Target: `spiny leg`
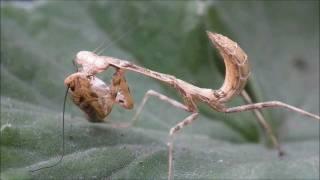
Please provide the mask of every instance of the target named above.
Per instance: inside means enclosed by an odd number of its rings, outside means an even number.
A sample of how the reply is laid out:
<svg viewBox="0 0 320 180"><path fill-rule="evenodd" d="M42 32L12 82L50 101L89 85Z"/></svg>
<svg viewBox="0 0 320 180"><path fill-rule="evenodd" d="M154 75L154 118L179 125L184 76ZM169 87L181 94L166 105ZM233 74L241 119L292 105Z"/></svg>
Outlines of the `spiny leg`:
<svg viewBox="0 0 320 180"><path fill-rule="evenodd" d="M190 112L192 112L192 114L187 117L183 120L171 128L169 133L168 152L168 179L173 179L173 138L176 133L184 127L190 124L197 118L198 114L197 109L191 97L185 96L184 97L185 105L177 101L157 92L153 90L148 90L143 99L134 117L133 116L132 124L136 121L144 106L150 96L154 96L159 98L159 99L169 103L170 104L180 109Z"/></svg>
<svg viewBox="0 0 320 180"><path fill-rule="evenodd" d="M192 123L198 116L198 112L193 112L193 113L180 122L170 129L169 136L168 149L169 159L168 162L169 160L168 180L173 179L173 147L174 135L183 128L188 125Z"/></svg>
<svg viewBox="0 0 320 180"><path fill-rule="evenodd" d="M121 106L124 108L128 109L132 109L134 105L134 101L131 95L130 90L125 78L124 74L124 70L120 69L117 69L113 76L112 83L115 88L116 88L118 93L116 97L116 102Z"/></svg>
<svg viewBox="0 0 320 180"><path fill-rule="evenodd" d="M263 102L250 104L233 107L225 109L224 112L229 113L246 111L258 109L269 108L281 107L301 114L315 119L320 121L320 117L319 116L308 112L290 105L284 103L279 101L266 101L268 102Z"/></svg>
<svg viewBox="0 0 320 180"><path fill-rule="evenodd" d="M186 111L188 111L188 108L186 106L179 102L168 97L153 90L148 90L146 94L144 95L143 99L138 108L134 116L131 121L131 124L134 125L138 119L138 118L142 111L146 103L150 96L154 96L159 98L159 99L167 102L175 107L182 109Z"/></svg>
<svg viewBox="0 0 320 180"><path fill-rule="evenodd" d="M268 122L265 119L262 114L260 110L256 109L253 110L253 111L259 123L265 131L271 140L273 145L278 151L279 156L281 156L285 153L281 150L280 144L273 132L272 128ZM253 103L252 100L248 94L244 89L241 93L241 95L248 104L252 104Z"/></svg>
<svg viewBox="0 0 320 180"><path fill-rule="evenodd" d="M127 83L124 75L125 71L123 69L117 68L116 67L116 72L114 73L112 78L111 83L110 91L114 93L115 99L114 97L114 102L118 104L122 107L126 109L132 109L134 105L133 106L134 102L133 99L131 95L129 87ZM119 123L110 125L114 128L126 128L130 127L131 124L129 123Z"/></svg>

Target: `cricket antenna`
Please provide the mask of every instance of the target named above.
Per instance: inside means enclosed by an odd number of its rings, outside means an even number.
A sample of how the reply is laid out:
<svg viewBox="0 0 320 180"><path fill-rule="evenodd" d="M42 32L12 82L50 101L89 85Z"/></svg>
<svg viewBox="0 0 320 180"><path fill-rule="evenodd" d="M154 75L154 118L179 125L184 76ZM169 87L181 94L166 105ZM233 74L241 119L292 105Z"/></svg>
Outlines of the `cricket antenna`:
<svg viewBox="0 0 320 180"><path fill-rule="evenodd" d="M62 117L62 152L60 157L58 161L55 163L49 166L40 167L40 168L32 170L30 170L30 172L34 172L44 169L53 167L59 164L62 160L64 156L65 152L65 121L64 117L65 113L65 107L67 95L69 90L69 86L68 86L65 93L63 106Z"/></svg>

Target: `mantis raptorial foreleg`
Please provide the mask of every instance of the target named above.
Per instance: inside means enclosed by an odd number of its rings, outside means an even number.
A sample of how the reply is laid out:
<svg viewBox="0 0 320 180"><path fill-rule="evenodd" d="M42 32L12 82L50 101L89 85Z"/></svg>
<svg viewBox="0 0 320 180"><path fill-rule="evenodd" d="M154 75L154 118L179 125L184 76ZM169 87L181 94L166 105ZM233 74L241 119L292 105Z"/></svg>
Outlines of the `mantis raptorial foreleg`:
<svg viewBox="0 0 320 180"><path fill-rule="evenodd" d="M134 102L132 97L130 91L129 87L124 76L124 70L120 69L116 69L116 71L113 76L112 80L112 84L114 88L116 88L117 93L115 101L121 106L124 108L128 109L132 109L134 105Z"/></svg>
<svg viewBox="0 0 320 180"><path fill-rule="evenodd" d="M257 119L257 120L261 126L265 131L267 135L270 139L273 145L278 151L279 156L282 156L284 153L281 148L280 145L280 144L275 135L270 124L266 121L264 117L260 111L261 110L255 109L254 108L253 112ZM242 96L246 103L251 104L253 103L252 100L249 95L245 90L243 90L240 95Z"/></svg>
<svg viewBox="0 0 320 180"><path fill-rule="evenodd" d="M126 109L132 109L134 106L134 102L130 92L130 90L125 78L124 73L125 71L122 69L116 69L115 73L113 74L112 81L111 80L112 87L116 93L116 96L114 101L122 107ZM127 128L131 126L133 124L131 123L117 123L115 124L113 123L110 125L114 128Z"/></svg>

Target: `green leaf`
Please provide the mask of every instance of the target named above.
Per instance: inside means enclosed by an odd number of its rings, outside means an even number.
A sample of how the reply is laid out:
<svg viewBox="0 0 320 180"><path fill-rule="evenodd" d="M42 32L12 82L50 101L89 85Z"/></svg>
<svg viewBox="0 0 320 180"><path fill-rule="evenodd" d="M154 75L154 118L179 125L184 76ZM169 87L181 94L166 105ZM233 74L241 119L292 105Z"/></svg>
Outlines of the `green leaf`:
<svg viewBox="0 0 320 180"><path fill-rule="evenodd" d="M64 89L63 79L73 73L72 59L79 50L93 50L106 40L105 48L102 54L128 60L139 65L164 73L170 74L200 87L218 89L224 80L224 67L220 57L206 36L205 30L217 32L225 35L237 42L248 54L252 68L252 76L246 88L256 101L279 100L319 115L319 2L309 1L302 3L295 1L270 2L264 1L211 2L201 1L144 2L140 1L96 1L92 2L78 1L58 2L36 1L27 3L5 2L1 4L1 179L73 179L77 178L92 179L110 178L115 179L166 179L168 166L167 142L169 129L190 114L171 107L155 98L151 98L147 103L136 125L128 129L113 128L114 124L130 121L147 90L152 89L181 101L178 94L164 84L132 72L127 72L126 76L136 103L134 111L128 111L115 106L105 123L89 123L82 112L71 101L67 103L65 133L66 154L61 163L54 167L31 173L30 170L57 162L61 148L61 113ZM282 109L265 110L264 114L273 127L281 142L286 155L280 159L275 151L264 146L265 138L251 112L231 114L218 113L203 104L199 104L201 115L193 124L179 132L175 138L174 167L175 179L317 179L319 175L319 122ZM242 98L235 98L228 106L244 105ZM99 75L104 81L109 82L112 71Z"/></svg>

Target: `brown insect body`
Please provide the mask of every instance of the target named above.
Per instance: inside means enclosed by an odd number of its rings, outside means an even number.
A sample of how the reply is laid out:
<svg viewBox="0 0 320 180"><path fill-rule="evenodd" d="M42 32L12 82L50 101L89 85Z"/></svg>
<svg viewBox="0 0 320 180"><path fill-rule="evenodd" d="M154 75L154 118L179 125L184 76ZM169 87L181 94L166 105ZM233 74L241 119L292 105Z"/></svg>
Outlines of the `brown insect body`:
<svg viewBox="0 0 320 180"><path fill-rule="evenodd" d="M100 122L111 112L112 108L112 103L114 102L115 96L110 90L109 86L106 85L103 81L96 77L88 76L84 73L79 72L73 74L69 76L65 79L65 85L69 87L71 91L70 92L71 98L74 103L82 110L86 113L88 120L92 122Z"/></svg>

